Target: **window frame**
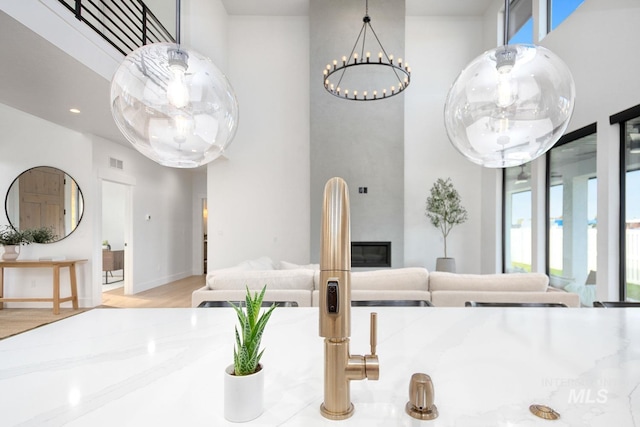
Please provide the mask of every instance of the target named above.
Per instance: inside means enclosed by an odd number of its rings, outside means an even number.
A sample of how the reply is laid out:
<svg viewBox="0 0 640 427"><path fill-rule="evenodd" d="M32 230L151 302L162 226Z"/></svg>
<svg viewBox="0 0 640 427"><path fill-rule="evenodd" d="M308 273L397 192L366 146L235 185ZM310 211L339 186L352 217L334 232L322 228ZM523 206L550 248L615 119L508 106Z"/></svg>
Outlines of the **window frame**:
<svg viewBox="0 0 640 427"><path fill-rule="evenodd" d="M619 189L620 193L619 212L619 273L619 301L625 301L627 296L626 293L626 232L626 140L626 122L640 117L640 104L610 116L609 121L610 125L617 124L619 129Z"/></svg>

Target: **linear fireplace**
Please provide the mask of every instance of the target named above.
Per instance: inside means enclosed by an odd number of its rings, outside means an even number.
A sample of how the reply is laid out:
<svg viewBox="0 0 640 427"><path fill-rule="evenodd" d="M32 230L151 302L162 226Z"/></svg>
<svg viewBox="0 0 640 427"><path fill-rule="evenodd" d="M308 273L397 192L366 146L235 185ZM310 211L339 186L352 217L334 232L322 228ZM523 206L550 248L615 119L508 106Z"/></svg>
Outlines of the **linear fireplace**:
<svg viewBox="0 0 640 427"><path fill-rule="evenodd" d="M351 267L391 267L391 242L351 242Z"/></svg>

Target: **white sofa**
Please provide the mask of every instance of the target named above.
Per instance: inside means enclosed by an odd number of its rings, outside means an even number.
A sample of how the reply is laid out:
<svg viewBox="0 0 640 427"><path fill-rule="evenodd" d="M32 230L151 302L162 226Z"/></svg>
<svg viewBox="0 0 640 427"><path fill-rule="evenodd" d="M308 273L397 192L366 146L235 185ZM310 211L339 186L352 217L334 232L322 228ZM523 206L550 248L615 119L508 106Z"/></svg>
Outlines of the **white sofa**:
<svg viewBox="0 0 640 427"><path fill-rule="evenodd" d="M440 272L428 272L425 268L413 267L409 268L385 269L370 271L356 271L351 274L352 300L429 300L436 306L454 307L463 306L466 301L489 302L546 302L563 303L571 307L580 307L579 296L550 287L548 276L538 273L489 274L460 274ZM192 306L196 307L204 301L244 301L247 286L251 290L260 290L266 285L265 301L293 301L302 307L319 305L319 268L317 264L303 265L281 262L276 265L266 256L257 260L247 261L231 268L212 271L207 276L205 286L192 293Z"/></svg>

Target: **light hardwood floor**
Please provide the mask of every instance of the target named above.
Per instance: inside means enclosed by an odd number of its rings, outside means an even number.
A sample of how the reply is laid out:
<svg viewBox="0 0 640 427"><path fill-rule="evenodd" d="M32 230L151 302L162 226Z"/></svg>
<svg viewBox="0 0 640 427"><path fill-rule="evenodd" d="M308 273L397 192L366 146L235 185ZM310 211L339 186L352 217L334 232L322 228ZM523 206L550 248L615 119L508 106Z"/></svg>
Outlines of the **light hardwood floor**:
<svg viewBox="0 0 640 427"><path fill-rule="evenodd" d="M133 295L124 295L124 289L120 288L105 292L103 292L103 307L131 308L191 308L191 295L193 291L202 287L205 283L205 275L201 276L192 276Z"/></svg>
<svg viewBox="0 0 640 427"><path fill-rule="evenodd" d="M115 289L103 293L103 303L101 307L126 308L191 308L191 295L193 291L203 286L205 282L205 275L201 276L193 276L183 279L134 295L123 295L123 288ZM85 308L78 310L74 310L65 306L59 315L54 315L51 308L6 308L0 311L0 340L46 324L58 321L67 317L75 315L91 309Z"/></svg>

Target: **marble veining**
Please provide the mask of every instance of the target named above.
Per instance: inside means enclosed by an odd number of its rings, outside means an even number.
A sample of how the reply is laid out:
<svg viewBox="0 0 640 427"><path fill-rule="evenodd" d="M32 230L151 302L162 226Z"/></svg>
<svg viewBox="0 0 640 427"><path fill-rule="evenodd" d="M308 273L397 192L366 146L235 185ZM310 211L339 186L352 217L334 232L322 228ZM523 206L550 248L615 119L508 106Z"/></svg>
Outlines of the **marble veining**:
<svg viewBox="0 0 640 427"><path fill-rule="evenodd" d="M369 312L378 311L378 352L381 364L380 381L358 381L351 384L351 397L356 409L352 418L339 422L323 419L318 408L323 399L323 341L318 334L318 311L313 308L280 308L274 312L263 339L265 369L265 412L248 426L327 426L341 423L350 426L429 426L473 427L552 426L635 427L640 424L640 309L486 308L357 308L352 308L352 353L367 352ZM0 425L5 426L126 426L159 425L219 426L234 425L223 418L223 371L232 361L235 315L231 309L97 309L0 341ZM418 421L404 413L411 373L424 372L432 377L440 416L434 421ZM548 404L562 415L556 422L538 419L527 410L532 403Z"/></svg>

